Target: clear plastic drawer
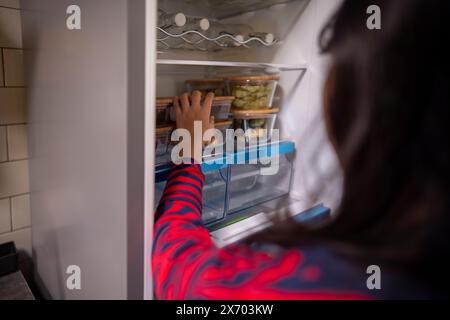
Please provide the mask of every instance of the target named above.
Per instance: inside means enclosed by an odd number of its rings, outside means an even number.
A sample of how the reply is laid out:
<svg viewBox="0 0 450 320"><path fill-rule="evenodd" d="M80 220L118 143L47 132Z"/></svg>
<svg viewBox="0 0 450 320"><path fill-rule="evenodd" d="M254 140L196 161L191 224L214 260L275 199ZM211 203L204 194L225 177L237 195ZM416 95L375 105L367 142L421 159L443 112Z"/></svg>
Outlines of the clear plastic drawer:
<svg viewBox="0 0 450 320"><path fill-rule="evenodd" d="M282 154L270 159L270 164L266 165L259 164L231 165L230 179L228 189L228 215L238 211L243 210L286 195L290 192L291 179L293 166L292 161L292 154Z"/></svg>
<svg viewBox="0 0 450 320"><path fill-rule="evenodd" d="M223 219L225 216L225 205L227 185L227 168L218 170L207 173L205 173L205 181L203 189L203 220L205 223L209 223L217 221Z"/></svg>
<svg viewBox="0 0 450 320"><path fill-rule="evenodd" d="M290 193L291 180L293 169L293 160L296 146L291 142L280 142L261 147L257 153L245 151L246 161L257 159L259 164L246 164L240 165L228 164L216 164L212 158L204 160L202 167L205 178L203 190L203 209L202 216L205 224L215 223L237 212L257 206L279 198L281 202L284 197ZM161 198L171 166L166 164L156 168L156 190L155 199L157 204ZM279 147L271 149L272 145ZM235 160L239 154L234 154ZM267 156L276 154L276 156L267 157Z"/></svg>
<svg viewBox="0 0 450 320"><path fill-rule="evenodd" d="M203 189L203 208L202 217L205 224L218 221L224 218L225 214L226 187L227 179L227 168L205 173L205 181ZM158 205L163 193L167 181L156 183L155 194L155 200L156 206Z"/></svg>

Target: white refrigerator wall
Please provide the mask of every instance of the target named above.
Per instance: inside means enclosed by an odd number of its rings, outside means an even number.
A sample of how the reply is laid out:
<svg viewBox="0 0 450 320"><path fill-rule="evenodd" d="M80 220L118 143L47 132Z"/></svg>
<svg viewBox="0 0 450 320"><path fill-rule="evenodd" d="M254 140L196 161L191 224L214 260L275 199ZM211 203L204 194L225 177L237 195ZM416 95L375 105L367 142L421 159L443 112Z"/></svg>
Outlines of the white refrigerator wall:
<svg viewBox="0 0 450 320"><path fill-rule="evenodd" d="M295 73L284 73L281 83L284 92L283 99L283 107L280 118L282 137L296 142L297 154L295 173L293 179L292 194L302 199L313 202L322 202L333 210L337 208L340 202L342 193L342 173L334 150L328 139L323 114L323 88L329 65L329 58L321 54L318 44L320 32L325 24L341 3L341 0L312 0L287 37L284 45L274 58L274 63L281 63L285 60L294 61L297 56L300 62L306 62L308 69L301 81Z"/></svg>

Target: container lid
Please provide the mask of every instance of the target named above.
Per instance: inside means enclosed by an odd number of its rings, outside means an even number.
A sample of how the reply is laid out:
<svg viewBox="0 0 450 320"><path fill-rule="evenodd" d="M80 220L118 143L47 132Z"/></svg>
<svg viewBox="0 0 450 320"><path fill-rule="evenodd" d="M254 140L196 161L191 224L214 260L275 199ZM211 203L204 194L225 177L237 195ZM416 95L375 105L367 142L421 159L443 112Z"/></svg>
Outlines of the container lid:
<svg viewBox="0 0 450 320"><path fill-rule="evenodd" d="M173 103L174 98L172 97L161 97L156 99L156 106L159 107L166 107L172 105Z"/></svg>
<svg viewBox="0 0 450 320"><path fill-rule="evenodd" d="M164 127L156 128L156 134L162 134L171 132L174 128L173 126L168 126Z"/></svg>
<svg viewBox="0 0 450 320"><path fill-rule="evenodd" d="M226 80L235 81L276 81L280 80L280 76L238 76L234 77L230 77Z"/></svg>
<svg viewBox="0 0 450 320"><path fill-rule="evenodd" d="M186 83L191 84L205 84L212 83L219 84L223 83L225 79L221 78L216 78L214 79L194 79L186 80Z"/></svg>
<svg viewBox="0 0 450 320"><path fill-rule="evenodd" d="M174 97L170 97L166 98L157 98L156 102L156 106L160 108L167 107L173 104ZM215 96L213 100L213 105L216 104L218 104L222 102L230 102L230 103L236 99L234 96Z"/></svg>
<svg viewBox="0 0 450 320"><path fill-rule="evenodd" d="M215 125L215 128L228 126L232 125L233 122L230 120L222 120L224 121L219 121L215 122L214 127Z"/></svg>
<svg viewBox="0 0 450 320"><path fill-rule="evenodd" d="M236 98L233 96L218 96L213 99L213 105L217 103L217 104L223 102L230 102L230 103L234 101Z"/></svg>
<svg viewBox="0 0 450 320"><path fill-rule="evenodd" d="M260 119L267 118L279 112L279 108L274 108L270 109L263 109L243 110L239 110L235 109L231 110L232 114L235 119Z"/></svg>

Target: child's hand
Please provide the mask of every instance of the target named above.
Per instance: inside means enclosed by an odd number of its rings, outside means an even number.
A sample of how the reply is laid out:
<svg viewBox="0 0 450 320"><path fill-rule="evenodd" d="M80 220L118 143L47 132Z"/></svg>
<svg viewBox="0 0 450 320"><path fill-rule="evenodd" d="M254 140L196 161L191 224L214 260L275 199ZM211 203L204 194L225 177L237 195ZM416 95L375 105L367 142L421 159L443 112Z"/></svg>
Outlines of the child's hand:
<svg viewBox="0 0 450 320"><path fill-rule="evenodd" d="M203 141L203 134L209 129L214 128L214 121L211 117L211 108L214 97L213 93L208 94L202 104L202 94L198 91L194 91L189 99L188 94L184 94L180 97L175 97L174 102L174 106L176 118L176 123L177 129L186 129L190 133L191 139L191 157L198 163L202 163L202 149L196 150L194 141L198 141L199 145L202 146L204 142L210 142L208 141ZM194 136L194 122L201 122L202 125L201 136Z"/></svg>

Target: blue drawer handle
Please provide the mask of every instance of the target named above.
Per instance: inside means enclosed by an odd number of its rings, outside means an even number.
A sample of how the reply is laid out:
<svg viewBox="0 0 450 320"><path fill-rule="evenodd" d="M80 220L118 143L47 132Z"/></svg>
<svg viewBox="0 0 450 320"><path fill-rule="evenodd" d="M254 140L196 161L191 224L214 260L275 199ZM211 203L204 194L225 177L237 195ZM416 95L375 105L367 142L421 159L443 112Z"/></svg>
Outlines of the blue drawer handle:
<svg viewBox="0 0 450 320"><path fill-rule="evenodd" d="M227 168L226 159L231 157L235 161L240 158L244 158L246 162L264 157L273 157L278 155L287 154L295 152L295 143L291 141L283 141L274 143L234 153L230 156L226 154L215 159L205 161L202 165L202 169L204 173L216 171ZM158 183L166 181L168 177L170 170L173 165L169 164L164 164L156 167L155 170L155 182ZM273 147L278 145L278 148Z"/></svg>

